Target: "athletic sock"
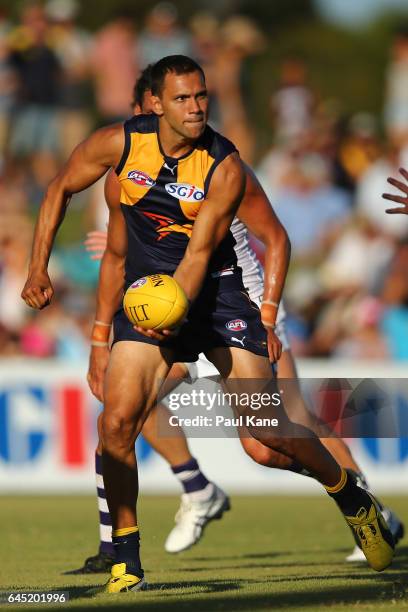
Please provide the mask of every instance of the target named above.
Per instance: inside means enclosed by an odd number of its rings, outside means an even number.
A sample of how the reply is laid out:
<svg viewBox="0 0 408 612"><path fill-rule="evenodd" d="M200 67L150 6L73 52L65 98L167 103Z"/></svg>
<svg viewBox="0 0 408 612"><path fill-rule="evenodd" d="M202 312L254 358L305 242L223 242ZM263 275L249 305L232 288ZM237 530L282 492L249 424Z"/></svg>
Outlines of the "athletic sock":
<svg viewBox="0 0 408 612"><path fill-rule="evenodd" d="M207 488L210 483L203 473L201 471L198 463L196 459L192 457L191 459L184 463L176 466L171 466L172 471L183 487L185 493L190 494L197 492L202 491Z"/></svg>
<svg viewBox="0 0 408 612"><path fill-rule="evenodd" d="M363 473L359 472L357 472L354 470L350 468L346 468L347 473L354 481L357 486L366 490L370 490L366 479Z"/></svg>
<svg viewBox="0 0 408 612"><path fill-rule="evenodd" d="M364 474L361 472L357 472L351 469L346 469L348 476L354 481L357 486L366 491L370 491L370 489ZM376 496L376 500L379 507L380 511L384 511L384 506Z"/></svg>
<svg viewBox="0 0 408 612"><path fill-rule="evenodd" d="M343 514L347 516L356 516L362 507L367 508L367 504L371 504L371 499L365 491L356 485L352 478L348 476L347 472L342 467L341 472L341 477L339 483L332 487L325 486L326 490L330 497L332 497L339 507Z"/></svg>
<svg viewBox="0 0 408 612"><path fill-rule="evenodd" d="M95 467L99 516L99 522L100 540L99 553L103 553L113 555L114 553L114 548L112 542L112 525L109 510L107 504L102 469L102 457L96 451L95 456Z"/></svg>
<svg viewBox="0 0 408 612"><path fill-rule="evenodd" d="M126 563L126 572L138 576L142 578L144 574L141 564L139 555L140 541L140 536L138 526L131 527L122 529L114 530L112 539L115 552L115 563Z"/></svg>

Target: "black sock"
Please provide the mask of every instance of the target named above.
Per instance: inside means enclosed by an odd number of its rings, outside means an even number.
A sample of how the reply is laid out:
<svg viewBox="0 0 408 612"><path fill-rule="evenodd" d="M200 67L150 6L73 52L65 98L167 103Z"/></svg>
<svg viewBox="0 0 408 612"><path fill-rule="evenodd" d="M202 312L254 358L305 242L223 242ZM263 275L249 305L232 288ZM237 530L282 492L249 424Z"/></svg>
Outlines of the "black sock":
<svg viewBox="0 0 408 612"><path fill-rule="evenodd" d="M340 490L335 492L328 490L328 494L332 497L339 507L343 514L350 516L356 516L362 507L366 508L370 506L372 502L366 491L357 486L353 479L346 473L345 483Z"/></svg>
<svg viewBox="0 0 408 612"><path fill-rule="evenodd" d="M114 563L125 563L127 573L133 574L143 578L144 573L141 565L139 553L140 539L139 531L123 536L113 536L112 539L116 558Z"/></svg>
<svg viewBox="0 0 408 612"><path fill-rule="evenodd" d="M346 469L346 471L349 476L354 481L357 486L367 491L370 491L369 486L365 477L363 473L359 472L355 472L354 470L350 469ZM376 496L376 500L380 510L381 511L385 510L383 505L377 497Z"/></svg>

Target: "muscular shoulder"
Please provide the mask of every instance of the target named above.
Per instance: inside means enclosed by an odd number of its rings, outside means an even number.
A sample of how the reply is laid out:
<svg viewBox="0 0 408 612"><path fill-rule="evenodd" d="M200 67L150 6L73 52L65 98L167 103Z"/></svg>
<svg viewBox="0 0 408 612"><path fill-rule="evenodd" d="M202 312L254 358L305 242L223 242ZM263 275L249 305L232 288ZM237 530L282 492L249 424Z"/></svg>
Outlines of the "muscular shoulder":
<svg viewBox="0 0 408 612"><path fill-rule="evenodd" d="M226 156L217 167L212 177L209 190L209 197L215 194L220 195L221 193L227 195L229 199L235 200L237 198L241 199L245 188L245 173L242 162L237 152L235 151Z"/></svg>

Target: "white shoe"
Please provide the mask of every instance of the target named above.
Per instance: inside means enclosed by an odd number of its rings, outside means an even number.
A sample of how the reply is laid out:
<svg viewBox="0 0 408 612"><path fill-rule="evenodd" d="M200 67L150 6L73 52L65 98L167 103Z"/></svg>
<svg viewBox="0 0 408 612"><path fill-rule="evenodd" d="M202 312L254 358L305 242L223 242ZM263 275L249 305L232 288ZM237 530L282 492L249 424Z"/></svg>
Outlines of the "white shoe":
<svg viewBox="0 0 408 612"><path fill-rule="evenodd" d="M192 500L190 494L183 494L181 497L181 505L175 516L176 525L169 534L165 543L165 550L169 553L177 553L189 548L198 542L201 538L203 534L205 526L211 521L215 519L220 519L224 513L230 509L230 502L228 497L221 488L212 483L213 491L209 498L205 500Z"/></svg>
<svg viewBox="0 0 408 612"><path fill-rule="evenodd" d="M384 507L385 508L381 512L393 536L395 545L397 544L404 534L404 526L395 514L388 508ZM366 562L366 558L364 554L360 548L356 545L353 550L351 554L346 557L346 562Z"/></svg>
<svg viewBox="0 0 408 612"><path fill-rule="evenodd" d="M345 558L346 562L365 562L367 561L365 556L362 550L356 545L355 546L351 554L350 554Z"/></svg>

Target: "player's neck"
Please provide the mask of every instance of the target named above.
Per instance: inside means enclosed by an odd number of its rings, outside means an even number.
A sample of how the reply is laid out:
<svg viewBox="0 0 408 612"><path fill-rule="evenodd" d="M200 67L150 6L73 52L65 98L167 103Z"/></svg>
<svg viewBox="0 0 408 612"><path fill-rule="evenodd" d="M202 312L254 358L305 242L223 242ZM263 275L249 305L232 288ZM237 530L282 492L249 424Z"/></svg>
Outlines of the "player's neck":
<svg viewBox="0 0 408 612"><path fill-rule="evenodd" d="M161 150L164 155L169 157L178 158L183 156L193 149L197 139L187 138L176 132L166 123L162 122L159 122L158 138Z"/></svg>

